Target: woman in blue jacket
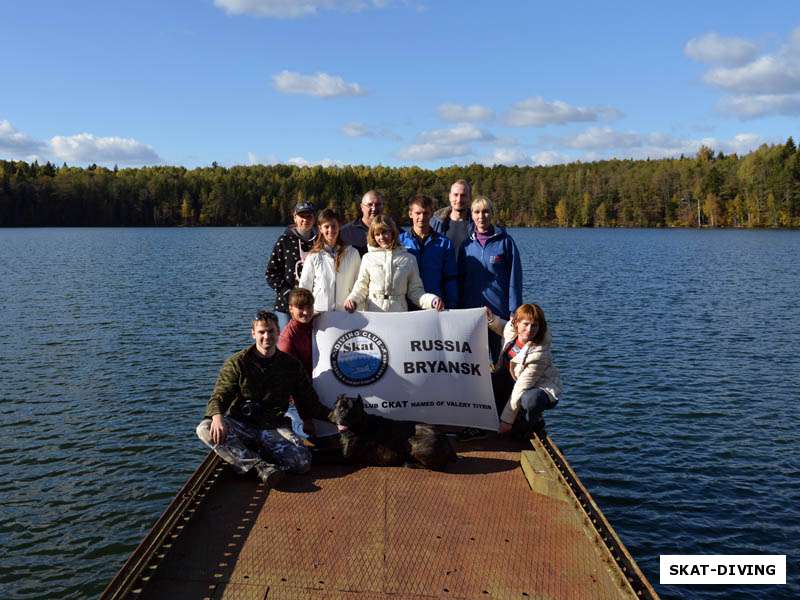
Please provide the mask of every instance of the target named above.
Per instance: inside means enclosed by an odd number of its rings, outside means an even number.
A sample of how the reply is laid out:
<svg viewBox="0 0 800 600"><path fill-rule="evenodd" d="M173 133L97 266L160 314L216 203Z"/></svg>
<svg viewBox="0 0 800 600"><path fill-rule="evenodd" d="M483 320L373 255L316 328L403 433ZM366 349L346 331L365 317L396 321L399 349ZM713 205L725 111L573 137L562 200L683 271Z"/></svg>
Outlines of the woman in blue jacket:
<svg viewBox="0 0 800 600"><path fill-rule="evenodd" d="M492 224L492 204L486 197L478 197L471 204L471 214L475 227L469 238L460 247L458 260L460 308L488 307L496 315L507 321L522 302L522 270L519 252L515 243L503 227ZM493 332L489 332L489 344L493 360L497 360L502 344L502 339Z"/></svg>

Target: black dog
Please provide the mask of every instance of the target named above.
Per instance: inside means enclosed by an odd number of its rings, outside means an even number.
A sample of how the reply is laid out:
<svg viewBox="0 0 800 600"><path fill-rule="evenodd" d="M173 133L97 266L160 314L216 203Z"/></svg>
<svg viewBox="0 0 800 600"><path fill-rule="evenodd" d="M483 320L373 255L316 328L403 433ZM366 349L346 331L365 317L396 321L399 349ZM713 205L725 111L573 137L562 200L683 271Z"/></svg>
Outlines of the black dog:
<svg viewBox="0 0 800 600"><path fill-rule="evenodd" d="M343 455L349 462L359 462L381 466L389 466L402 465L412 459L429 469L438 470L444 469L448 463L457 459L457 455L452 445L445 435L436 431L433 426L405 421L396 421L366 413L364 408L363 399L359 396L355 398L340 395L328 418L339 426Z"/></svg>

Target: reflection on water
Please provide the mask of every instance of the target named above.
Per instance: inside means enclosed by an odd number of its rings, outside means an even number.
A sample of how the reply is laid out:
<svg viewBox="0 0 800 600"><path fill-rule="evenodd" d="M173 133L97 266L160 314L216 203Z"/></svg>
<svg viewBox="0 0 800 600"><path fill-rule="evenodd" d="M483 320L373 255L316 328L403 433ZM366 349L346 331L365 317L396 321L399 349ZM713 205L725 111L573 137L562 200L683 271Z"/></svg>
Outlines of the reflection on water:
<svg viewBox="0 0 800 600"><path fill-rule="evenodd" d="M800 377L800 310L798 306L800 233L769 231L511 230L525 258L525 299L542 304L553 332L554 351L565 385L565 398L548 417L549 430L664 598L790 598L800 594L794 562L800 549L800 446L797 442ZM271 305L272 293L262 278L266 259L281 228L225 229L98 229L0 230L0 394L3 435L0 439L0 533L4 554L0 574L4 598L72 598L97 596L205 454L193 432L224 358L250 343L248 324L256 308ZM670 587L657 585L659 554L787 554L789 587Z"/></svg>

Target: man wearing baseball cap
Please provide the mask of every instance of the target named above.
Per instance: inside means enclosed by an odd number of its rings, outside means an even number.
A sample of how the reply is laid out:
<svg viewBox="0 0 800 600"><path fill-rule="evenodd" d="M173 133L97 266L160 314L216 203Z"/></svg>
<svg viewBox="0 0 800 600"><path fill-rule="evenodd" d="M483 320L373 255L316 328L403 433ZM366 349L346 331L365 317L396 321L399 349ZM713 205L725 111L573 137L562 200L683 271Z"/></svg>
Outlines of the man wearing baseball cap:
<svg viewBox="0 0 800 600"><path fill-rule="evenodd" d="M288 226L276 242L271 255L267 264L265 275L268 285L275 290L276 297L274 309L278 318L281 331L289 321L288 296L292 289L297 286L304 261L316 238L315 221L315 206L308 201L301 201L296 204L293 213L293 225Z"/></svg>

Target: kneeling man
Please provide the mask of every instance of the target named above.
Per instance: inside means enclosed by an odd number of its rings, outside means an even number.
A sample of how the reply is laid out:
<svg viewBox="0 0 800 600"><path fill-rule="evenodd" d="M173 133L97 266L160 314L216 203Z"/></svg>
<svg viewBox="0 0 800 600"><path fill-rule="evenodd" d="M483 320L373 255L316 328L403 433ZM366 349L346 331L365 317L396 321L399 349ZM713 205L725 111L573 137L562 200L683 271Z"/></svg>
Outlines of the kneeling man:
<svg viewBox="0 0 800 600"><path fill-rule="evenodd" d="M308 377L298 360L277 349L278 321L274 312L259 311L252 324L253 345L233 355L226 361L219 374L203 420L197 427L197 436L240 474L254 469L261 480L271 486L276 484L285 472L304 473L310 469L311 456L301 439L291 431L291 421L285 415L291 396L303 422L306 433L313 435L312 417L327 420L329 409L320 403Z"/></svg>

